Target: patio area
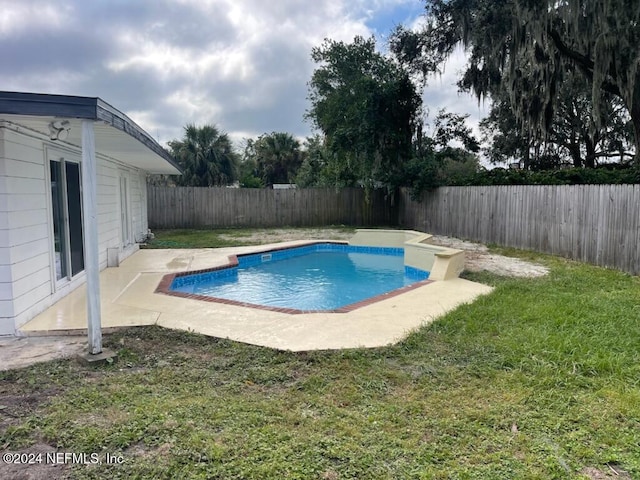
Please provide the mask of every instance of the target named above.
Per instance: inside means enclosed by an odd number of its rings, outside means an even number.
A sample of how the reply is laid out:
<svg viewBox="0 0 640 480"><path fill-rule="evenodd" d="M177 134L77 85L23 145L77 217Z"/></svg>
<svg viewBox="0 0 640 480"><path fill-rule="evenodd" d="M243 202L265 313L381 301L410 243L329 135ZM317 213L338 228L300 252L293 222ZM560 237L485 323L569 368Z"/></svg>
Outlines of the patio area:
<svg viewBox="0 0 640 480"><path fill-rule="evenodd" d="M479 296L491 292L491 287L459 278L431 283L346 313L310 313L297 315L177 297L154 293L164 274L204 269L226 264L230 255L257 252L285 246L305 245L307 241L294 241L259 246L205 249L140 250L121 263L119 267L103 270L100 274L102 325L104 333L116 328L158 324L163 327L189 331L277 349L295 351L383 346L401 340L412 330L430 322L461 304L471 302ZM82 286L21 327L20 333L27 336L66 334L81 334L86 332L86 287Z"/></svg>

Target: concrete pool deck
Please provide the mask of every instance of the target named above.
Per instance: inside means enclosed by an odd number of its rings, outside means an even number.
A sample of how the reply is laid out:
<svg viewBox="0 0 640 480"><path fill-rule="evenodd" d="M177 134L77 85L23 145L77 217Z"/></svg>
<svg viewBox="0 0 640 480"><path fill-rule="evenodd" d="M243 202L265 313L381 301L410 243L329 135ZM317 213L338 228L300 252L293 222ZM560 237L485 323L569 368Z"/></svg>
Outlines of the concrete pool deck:
<svg viewBox="0 0 640 480"><path fill-rule="evenodd" d="M210 268L228 263L228 256L290 246L306 245L309 241L292 241L274 244L246 247L199 249L140 250L123 261L119 267L105 269L100 274L102 326L105 333L115 328L150 325L189 331L277 349L295 351L383 346L403 339L410 332L464 303L468 303L491 291L491 287L459 278L431 283L346 313L308 313L293 315L285 313L170 296L154 292L165 274ZM66 334L82 334L86 332L86 287L83 285L21 327L19 333L28 336Z"/></svg>

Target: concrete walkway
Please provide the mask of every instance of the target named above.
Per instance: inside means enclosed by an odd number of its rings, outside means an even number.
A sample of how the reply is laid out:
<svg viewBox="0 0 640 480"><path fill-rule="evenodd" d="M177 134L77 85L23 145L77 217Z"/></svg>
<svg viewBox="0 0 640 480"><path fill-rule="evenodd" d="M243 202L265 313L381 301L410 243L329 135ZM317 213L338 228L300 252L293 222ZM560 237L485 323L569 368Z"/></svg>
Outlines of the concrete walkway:
<svg viewBox="0 0 640 480"><path fill-rule="evenodd" d="M261 246L210 249L160 250L141 250L128 258L118 268L109 268L101 272L102 324L104 332L114 328L157 324L164 327L190 331L278 349L294 351L382 346L402 340L410 331L430 322L459 305L473 300L491 291L491 287L461 279L435 282L347 313L316 313L293 315L283 313L176 297L154 293L163 275L188 270L204 269L228 263L228 255L267 250L276 246L302 245L309 242L295 241ZM82 286L21 327L20 332L24 335L84 334L86 330L86 288Z"/></svg>
<svg viewBox="0 0 640 480"><path fill-rule="evenodd" d="M87 350L87 336L64 335L64 336L58 335L56 336L4 337L0 337L0 371L26 367L33 364L57 359L70 358L75 356Z"/></svg>

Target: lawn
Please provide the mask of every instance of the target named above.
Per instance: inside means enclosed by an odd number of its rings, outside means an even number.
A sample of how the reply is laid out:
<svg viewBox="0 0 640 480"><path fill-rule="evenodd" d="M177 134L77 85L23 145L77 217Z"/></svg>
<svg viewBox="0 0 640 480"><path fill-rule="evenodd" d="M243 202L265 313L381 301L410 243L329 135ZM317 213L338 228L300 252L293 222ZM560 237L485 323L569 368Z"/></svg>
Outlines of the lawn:
<svg viewBox="0 0 640 480"><path fill-rule="evenodd" d="M34 444L47 444L66 452L122 454L124 464L77 466L56 470L76 478L331 479L493 479L640 478L640 278L553 257L496 248L496 252L531 259L549 266L550 275L535 279L510 279L486 273L466 274L469 279L494 285L496 290L472 304L461 307L411 335L400 344L379 349L289 353L155 327L130 329L105 337L105 344L120 354L116 364L87 368L73 361L57 361L0 374L0 449L14 452Z"/></svg>
<svg viewBox="0 0 640 480"><path fill-rule="evenodd" d="M207 248L252 245L262 244L302 238L330 240L346 240L355 234L355 228L341 226L335 226L323 229L313 228L294 228L286 229L266 228L258 229L240 228L218 229L193 229L159 230L154 232L155 238L144 248Z"/></svg>

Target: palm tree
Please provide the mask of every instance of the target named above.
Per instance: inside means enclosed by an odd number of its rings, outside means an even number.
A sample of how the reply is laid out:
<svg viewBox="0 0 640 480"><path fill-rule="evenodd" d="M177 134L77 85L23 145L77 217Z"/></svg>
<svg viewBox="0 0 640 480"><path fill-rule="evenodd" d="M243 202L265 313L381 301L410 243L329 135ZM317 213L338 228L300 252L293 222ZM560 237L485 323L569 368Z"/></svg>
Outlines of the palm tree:
<svg viewBox="0 0 640 480"><path fill-rule="evenodd" d="M258 173L266 185L271 185L277 183L292 183L302 162L302 155L299 141L294 138L291 134L282 132L273 132L270 134L265 134L259 137L252 145L255 160Z"/></svg>
<svg viewBox="0 0 640 480"><path fill-rule="evenodd" d="M168 142L173 154L177 159L184 172L176 183L180 185L197 186L215 186L232 184L237 178L238 163L239 159L237 154L233 150L232 144L227 134L221 132L215 125L206 125L199 127L189 123L185 128L184 139Z"/></svg>

